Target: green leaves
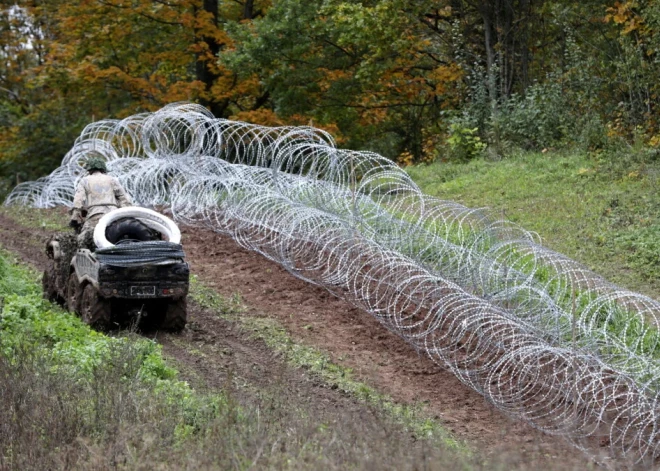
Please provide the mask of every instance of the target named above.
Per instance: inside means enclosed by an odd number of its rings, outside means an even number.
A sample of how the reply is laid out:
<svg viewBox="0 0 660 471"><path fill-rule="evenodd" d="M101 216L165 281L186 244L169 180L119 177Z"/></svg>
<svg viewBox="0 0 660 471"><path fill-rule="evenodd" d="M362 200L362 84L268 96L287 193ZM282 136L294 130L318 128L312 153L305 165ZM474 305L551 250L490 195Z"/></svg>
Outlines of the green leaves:
<svg viewBox="0 0 660 471"><path fill-rule="evenodd" d="M296 0L283 0L275 4L264 17L248 25L233 24L227 28L237 47L221 57L222 62L239 74L258 73L271 98L275 111L290 122L307 124L311 118L315 125L330 127L337 126L340 142L349 147L374 149L394 158L406 150L417 159L433 150L423 146L445 100L454 100L455 85L462 75L441 45L431 43L422 33L419 20L428 6L393 0L376 2L360 1L318 0L307 2ZM445 60L441 64L429 56L429 51Z"/></svg>
<svg viewBox="0 0 660 471"><path fill-rule="evenodd" d="M114 367L113 359L114 352L132 350L132 357L137 360L134 373L143 381L175 380L177 372L165 364L161 354L161 347L150 340L125 337L110 337L92 330L77 317L42 299L40 287L36 282L37 275L21 267L10 263L7 257L0 254L0 297L3 301L0 316L0 353L10 358L28 353L47 358L52 370L70 377L82 379L99 368Z"/></svg>
<svg viewBox="0 0 660 471"><path fill-rule="evenodd" d="M485 150L487 146L477 134L479 128L467 128L458 123L454 123L450 125L449 135L447 142L452 152L454 158L461 161L465 161L470 160L478 156Z"/></svg>

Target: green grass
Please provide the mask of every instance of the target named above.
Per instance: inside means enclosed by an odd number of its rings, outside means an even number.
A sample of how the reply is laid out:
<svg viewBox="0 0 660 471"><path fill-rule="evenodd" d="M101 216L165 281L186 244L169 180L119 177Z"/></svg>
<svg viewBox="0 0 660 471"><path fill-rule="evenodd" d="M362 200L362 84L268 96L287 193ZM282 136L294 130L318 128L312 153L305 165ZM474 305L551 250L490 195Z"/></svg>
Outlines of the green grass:
<svg viewBox="0 0 660 471"><path fill-rule="evenodd" d="M495 216L503 217L539 234L545 245L582 263L611 281L630 289L660 299L660 196L656 189L660 163L642 163L631 160L615 163L581 154L520 153L501 161L476 160L468 163L438 163L408 168L408 172L425 193L444 199L457 201L469 207L489 207ZM601 306L595 313L590 307L587 321L594 321L594 337L601 340L600 353L613 356L613 362L621 361L629 367L634 366L627 352L633 352L652 363L660 356L659 332L647 322L643 328L638 314L629 312L620 305ZM554 270L542 265L536 267L534 277L569 314L572 310L572 295L576 298L576 314L579 318L596 295L585 292L572 293L559 285ZM557 320L561 339L570 344L570 319ZM529 274L532 256L518 258L516 269ZM640 368L642 376L648 367Z"/></svg>
<svg viewBox="0 0 660 471"><path fill-rule="evenodd" d="M0 252L0 383L1 420L8 426L3 431L11 437L10 441L0 432L0 468L50 468L79 442L93 449L116 445L115 440L129 439L137 450L151 446L136 435L148 423L169 414L156 428L164 441L175 447L182 446L199 430L220 416L219 410L228 408L224 394L198 395L186 382L178 379L178 373L164 361L159 344L133 334L112 337L93 331L73 315L42 299L38 273L19 264L9 253ZM134 425L135 430L128 432L116 429ZM30 451L34 446L41 450L35 455ZM117 450L121 455L128 450Z"/></svg>
<svg viewBox="0 0 660 471"><path fill-rule="evenodd" d="M177 371L167 365L162 355L160 346L153 341L130 334L113 337L94 331L77 317L56 305L43 300L39 280L41 274L16 262L9 253L2 251L0 255L0 347L0 354L11 361L25 352L41 357L50 365L51 371L80 380L107 364L113 353L127 348L133 350L139 359L135 372L136 378L146 386L154 386L162 390L169 390L175 396L190 396L193 392L185 382L177 379Z"/></svg>
<svg viewBox="0 0 660 471"><path fill-rule="evenodd" d="M625 287L660 299L660 194L657 190L660 162L642 163L632 160L613 164L603 158L595 158L582 153L551 153L519 153L500 161L476 160L466 163L439 162L426 166L409 167L407 171L425 193L444 199L457 201L469 207L488 207L496 214L538 233L546 246L579 261L606 278Z"/></svg>
<svg viewBox="0 0 660 471"><path fill-rule="evenodd" d="M42 229L60 231L64 231L68 230L69 215L61 208L57 210L47 209L38 209L22 206L15 205L13 206L0 206L0 211L25 227L38 229Z"/></svg>

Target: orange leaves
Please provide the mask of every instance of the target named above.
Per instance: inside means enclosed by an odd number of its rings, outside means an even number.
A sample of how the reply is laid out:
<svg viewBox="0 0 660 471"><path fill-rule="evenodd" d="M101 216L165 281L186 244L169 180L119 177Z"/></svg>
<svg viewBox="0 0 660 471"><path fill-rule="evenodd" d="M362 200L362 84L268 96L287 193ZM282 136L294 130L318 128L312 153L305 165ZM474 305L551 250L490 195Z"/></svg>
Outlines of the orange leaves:
<svg viewBox="0 0 660 471"><path fill-rule="evenodd" d="M287 124L277 116L273 110L262 108L256 109L258 110L241 111L231 116L230 119L268 126L281 126Z"/></svg>
<svg viewBox="0 0 660 471"><path fill-rule="evenodd" d="M621 34L626 35L634 31L640 30L644 23L643 18L636 13L635 9L639 6L637 2L633 1L626 1L622 2L616 1L613 7L607 8L607 14L604 21L613 23L624 26Z"/></svg>
<svg viewBox="0 0 660 471"><path fill-rule="evenodd" d="M192 24L189 26L197 32L198 36L212 38L220 42L227 41L227 37L224 31L220 30L215 24L214 17L212 13L201 10L194 15Z"/></svg>
<svg viewBox="0 0 660 471"><path fill-rule="evenodd" d="M388 116L388 110L385 106L377 108L373 107L369 102L375 100L365 100L365 109L360 113L360 117L359 122L362 126L376 126L386 121ZM374 97L368 97L373 99Z"/></svg>
<svg viewBox="0 0 660 471"><path fill-rule="evenodd" d="M318 82L318 85L321 92L324 93L328 92L331 86L336 83L343 80L349 80L352 76L352 71L345 69L330 69L322 67L318 69L322 77ZM293 71L295 67L292 63Z"/></svg>
<svg viewBox="0 0 660 471"><path fill-rule="evenodd" d="M225 68L219 68L220 74L209 91L208 97L214 101L231 100L237 102L243 100L244 107L250 107L250 99L258 95L260 91L260 84L258 78L254 76L238 80L236 76Z"/></svg>
<svg viewBox="0 0 660 471"><path fill-rule="evenodd" d="M606 8L607 14L605 18L606 21L612 21L618 24L622 24L627 22L633 15L632 8L637 4L633 2L623 2L616 1L613 7Z"/></svg>
<svg viewBox="0 0 660 471"><path fill-rule="evenodd" d="M457 64L453 63L452 64L439 66L434 69L426 78L434 83L434 88L433 93L438 96L447 94L449 92L449 88L455 86L455 83L462 79L464 73L460 67Z"/></svg>
<svg viewBox="0 0 660 471"><path fill-rule="evenodd" d="M152 109L173 101L184 100L220 101L225 100L237 101L244 95L261 94L258 80L242 80L219 64L217 54L219 49L232 46L231 40L221 25L232 18L222 17L230 12L222 1L218 12L208 10L208 3L201 0L83 0L76 2L53 0L49 5L49 22L57 33L49 44L45 63L37 74L43 82L57 77L58 86L101 101L91 106L115 109L117 114L123 114L122 105L128 109ZM124 96L123 102L101 103L118 95ZM256 1L261 8L265 1ZM234 8L231 14L242 13Z"/></svg>

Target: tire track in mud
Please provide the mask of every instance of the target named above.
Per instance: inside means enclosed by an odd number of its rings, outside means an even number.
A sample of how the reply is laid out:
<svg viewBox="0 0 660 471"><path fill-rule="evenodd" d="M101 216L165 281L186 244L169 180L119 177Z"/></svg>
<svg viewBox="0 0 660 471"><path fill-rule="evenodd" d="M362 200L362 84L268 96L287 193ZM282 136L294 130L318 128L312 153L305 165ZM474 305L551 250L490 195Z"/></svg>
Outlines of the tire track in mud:
<svg viewBox="0 0 660 471"><path fill-rule="evenodd" d="M334 362L352 368L357 380L364 381L401 403L421 403L425 410L457 437L466 441L498 461L509 455L514 462L524 462L528 467L582 469L590 462L586 456L560 439L542 434L524 423L507 418L490 406L484 398L465 386L450 372L443 370L379 324L374 318L324 290L296 278L281 267L258 254L241 248L231 238L208 231L184 226L182 242L192 269L202 282L226 297L238 292L247 308L243 315L274 318L298 341L318 348L329 355ZM290 368L262 342L212 312L189 302L189 326L182 335L159 333L155 339L162 344L164 353L175 361L185 377L197 386L213 389L228 387L231 381L244 381L256 387L282 387L295 398L323 415L352 411L362 417L365 407L341 392L327 387L301 370ZM48 261L43 248L52 231L25 227L0 212L0 245L17 254L26 262L41 270Z"/></svg>

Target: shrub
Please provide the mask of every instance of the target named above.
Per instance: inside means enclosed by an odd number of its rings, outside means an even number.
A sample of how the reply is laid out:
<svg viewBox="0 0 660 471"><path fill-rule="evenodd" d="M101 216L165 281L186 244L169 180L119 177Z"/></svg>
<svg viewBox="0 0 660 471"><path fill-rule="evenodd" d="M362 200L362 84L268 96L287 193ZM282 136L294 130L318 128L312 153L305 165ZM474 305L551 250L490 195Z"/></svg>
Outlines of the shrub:
<svg viewBox="0 0 660 471"><path fill-rule="evenodd" d="M487 146L477 134L478 128L471 128L465 127L459 122L450 124L449 135L447 142L451 151L451 157L457 160L464 161L470 160L478 156L485 150Z"/></svg>
<svg viewBox="0 0 660 471"><path fill-rule="evenodd" d="M565 101L560 85L556 83L545 83L532 85L526 90L525 95L514 94L500 106L496 116L491 117L491 126L498 130L500 139L508 141L516 146L526 149L539 149L553 145L562 140L566 134L570 119L568 115L570 110Z"/></svg>

